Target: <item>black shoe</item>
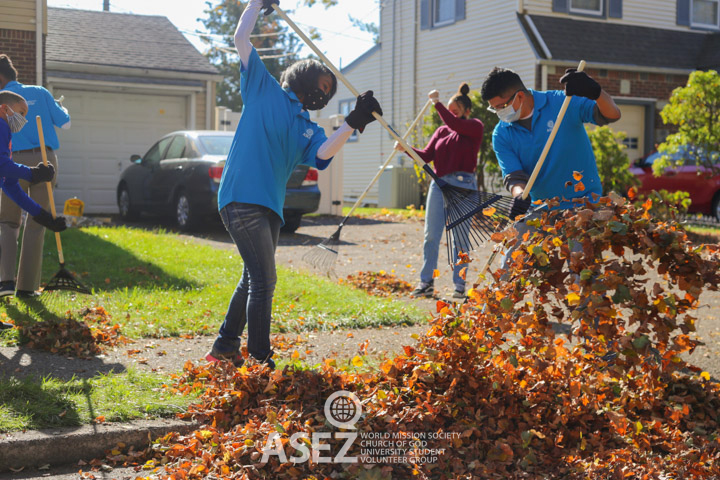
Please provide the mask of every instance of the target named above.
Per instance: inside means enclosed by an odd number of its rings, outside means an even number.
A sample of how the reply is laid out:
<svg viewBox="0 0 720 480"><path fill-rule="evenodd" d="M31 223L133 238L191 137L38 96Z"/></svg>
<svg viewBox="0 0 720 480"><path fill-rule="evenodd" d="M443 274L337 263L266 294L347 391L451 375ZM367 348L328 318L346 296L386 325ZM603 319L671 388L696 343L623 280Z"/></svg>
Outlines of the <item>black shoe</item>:
<svg viewBox="0 0 720 480"><path fill-rule="evenodd" d="M15 282L13 281L2 281L4 282L0 282L0 297L7 296L11 296L15 294Z"/></svg>
<svg viewBox="0 0 720 480"><path fill-rule="evenodd" d="M410 293L410 297L434 297L434 287L433 283L426 283L422 282Z"/></svg>
<svg viewBox="0 0 720 480"><path fill-rule="evenodd" d="M42 292L30 290L17 290L14 295L18 298L35 298L40 296Z"/></svg>
<svg viewBox="0 0 720 480"><path fill-rule="evenodd" d="M452 295L452 298L457 299L465 300L467 297L465 294L464 290L455 290Z"/></svg>
<svg viewBox="0 0 720 480"><path fill-rule="evenodd" d="M1 322L0 323L0 331L3 331L8 330L14 328L14 325L9 323Z"/></svg>

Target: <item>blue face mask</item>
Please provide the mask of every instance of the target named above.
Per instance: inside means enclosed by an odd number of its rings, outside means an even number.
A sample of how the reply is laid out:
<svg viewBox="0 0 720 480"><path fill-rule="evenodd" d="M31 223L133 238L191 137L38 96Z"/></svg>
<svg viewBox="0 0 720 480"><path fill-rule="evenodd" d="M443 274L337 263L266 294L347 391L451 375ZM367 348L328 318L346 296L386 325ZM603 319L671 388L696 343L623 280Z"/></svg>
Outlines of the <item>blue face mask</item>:
<svg viewBox="0 0 720 480"><path fill-rule="evenodd" d="M521 112L520 110L516 110L511 104L506 107L496 112L497 115L501 121L511 123L516 121L519 119Z"/></svg>

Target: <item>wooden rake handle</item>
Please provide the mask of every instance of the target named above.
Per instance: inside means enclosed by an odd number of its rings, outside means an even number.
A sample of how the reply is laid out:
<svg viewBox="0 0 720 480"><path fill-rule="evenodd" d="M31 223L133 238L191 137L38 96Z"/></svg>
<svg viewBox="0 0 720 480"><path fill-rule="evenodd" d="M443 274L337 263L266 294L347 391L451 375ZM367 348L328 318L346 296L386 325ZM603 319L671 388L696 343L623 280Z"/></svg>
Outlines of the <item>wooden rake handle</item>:
<svg viewBox="0 0 720 480"><path fill-rule="evenodd" d="M393 150L369 184L352 207L348 214L346 215L345 219L349 218L365 197L390 162L398 152L398 151L393 148ZM409 137L410 133L414 130L424 115L430 105L432 102L429 98L428 100L406 131L402 138L405 140Z"/></svg>
<svg viewBox="0 0 720 480"><path fill-rule="evenodd" d="M314 52L335 75L350 91L356 99L361 94L349 81L332 63L326 56L314 43L287 15L276 3L271 5L274 10ZM372 112L373 116L405 150L421 168L425 163L418 155L377 112Z"/></svg>
<svg viewBox="0 0 720 480"><path fill-rule="evenodd" d="M36 121L41 152L44 165L48 165L47 155L41 117L36 115ZM57 218L56 209L54 201L52 186L52 180L46 183L48 191L51 212L53 218ZM61 266L64 265L64 258L61 241L60 233L55 231L55 235L58 252L59 262Z"/></svg>
<svg viewBox="0 0 720 480"><path fill-rule="evenodd" d="M522 193L521 197L524 201L528 197L531 189L544 163L567 110L569 106L572 96L566 96L562 104L552 130L546 142L539 159ZM576 71L581 72L585 69L586 64L585 60L581 60Z"/></svg>
<svg viewBox="0 0 720 480"><path fill-rule="evenodd" d="M541 168L544 163L570 103L572 96L566 96L562 104L552 130L546 142L536 165L526 185L523 190L521 197L523 200L527 199L539 173ZM508 240L504 240L501 247L495 248L479 275L481 278L485 275L499 252L506 244ZM586 64L585 60L581 60L576 71L581 72L585 69Z"/></svg>

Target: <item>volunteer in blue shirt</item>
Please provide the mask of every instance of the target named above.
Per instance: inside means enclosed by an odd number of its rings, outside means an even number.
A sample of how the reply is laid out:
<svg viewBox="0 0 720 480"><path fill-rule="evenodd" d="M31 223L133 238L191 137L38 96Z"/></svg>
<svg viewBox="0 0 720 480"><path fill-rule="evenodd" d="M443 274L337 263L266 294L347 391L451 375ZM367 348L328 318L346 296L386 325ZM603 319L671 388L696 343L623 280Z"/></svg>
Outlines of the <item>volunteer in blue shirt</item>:
<svg viewBox="0 0 720 480"><path fill-rule="evenodd" d="M12 145L13 159L16 163L33 167L43 162L38 133L35 119L38 114L41 118L48 162L54 167L55 173L54 184L57 177L58 163L55 152L59 147L59 141L54 127L66 129L70 127L70 117L66 109L59 104L48 90L40 86L25 85L17 81L18 73L8 55L0 55L0 88L14 92L25 98L28 104L27 123L22 130L12 135ZM45 228L30 217L25 221L19 263L17 259L18 236L22 212L19 206L3 194L0 200L0 296L15 294L19 297L37 297L41 279L42 263ZM32 184L20 179L20 187L45 210L50 210L50 201L46 184Z"/></svg>
<svg viewBox="0 0 720 480"><path fill-rule="evenodd" d="M260 11L264 9L266 15L272 12L271 3L280 3L276 0L250 0L240 19L234 39L241 63L241 92L243 100L243 110L223 173L218 194L218 205L223 223L233 239L244 262L242 276L230 302L226 316L211 350L206 356L207 361L231 360L237 367L244 362L240 352L240 337L247 322L248 328L247 350L255 360L274 368L270 338L271 309L276 281L275 252L283 219L283 207L287 181L297 165L302 164L324 169L356 129L362 132L367 124L373 121L372 111L383 113L371 90L358 97L355 109L348 115L344 124L328 139L320 127L311 121L307 110L321 110L336 92L337 80L330 70L317 61L305 60L295 63L283 72L280 84L269 73L249 40Z"/></svg>
<svg viewBox="0 0 720 480"><path fill-rule="evenodd" d="M572 208L572 199L602 194L602 187L592 147L584 123L603 125L619 120L621 113L611 96L593 79L584 72L568 69L560 81L565 87L565 91L537 91L526 88L521 79L514 71L495 67L482 84L481 95L490 105L489 109L497 114L500 120L493 133L493 146L502 172L504 184L515 199L511 216L521 215L527 212L532 201L556 198L571 200L561 202L561 208ZM520 197L538 160L552 129L566 95L573 97L544 163L531 189L529 201L522 201ZM576 193L572 179L573 170L582 172L585 189ZM520 236L532 228L523 221L515 224ZM502 266L505 267L509 251Z"/></svg>

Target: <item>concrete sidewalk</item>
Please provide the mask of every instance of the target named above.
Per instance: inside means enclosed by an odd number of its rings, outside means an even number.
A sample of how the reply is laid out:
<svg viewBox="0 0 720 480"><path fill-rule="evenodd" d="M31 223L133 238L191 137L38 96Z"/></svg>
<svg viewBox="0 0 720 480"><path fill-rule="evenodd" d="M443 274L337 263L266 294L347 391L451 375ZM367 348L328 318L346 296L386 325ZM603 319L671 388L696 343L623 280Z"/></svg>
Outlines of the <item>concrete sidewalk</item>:
<svg viewBox="0 0 720 480"><path fill-rule="evenodd" d="M31 478L52 476L52 471L48 469L63 466L76 472L81 469L89 471L91 466L79 467L78 462L105 458L107 451L116 447L118 443L124 443L127 447L134 446L136 450L145 448L155 439L171 432L187 433L199 427L198 423L172 419L144 420L121 423L90 425L73 428L61 428L36 431L16 432L4 434L0 438L0 478Z"/></svg>

